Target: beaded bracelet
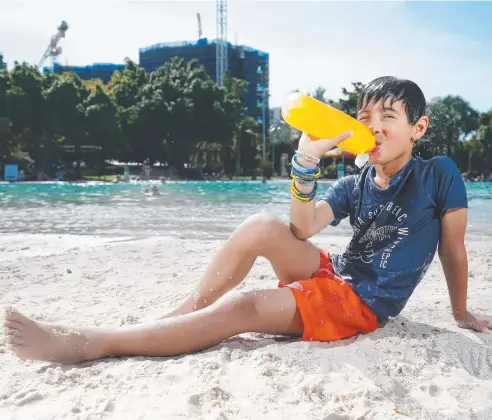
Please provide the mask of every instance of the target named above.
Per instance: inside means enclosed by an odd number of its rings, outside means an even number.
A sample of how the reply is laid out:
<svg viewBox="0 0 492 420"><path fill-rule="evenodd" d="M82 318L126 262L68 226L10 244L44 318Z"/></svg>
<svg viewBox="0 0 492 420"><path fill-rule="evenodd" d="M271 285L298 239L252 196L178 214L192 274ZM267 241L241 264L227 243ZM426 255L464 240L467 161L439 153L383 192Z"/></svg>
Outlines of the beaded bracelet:
<svg viewBox="0 0 492 420"><path fill-rule="evenodd" d="M315 175L319 170L319 166L317 166L313 168L306 168L300 165L297 159L297 155L293 155L291 163L292 167L292 171L293 171L300 176L307 175L305 176Z"/></svg>
<svg viewBox="0 0 492 420"><path fill-rule="evenodd" d="M312 155L306 153L299 150L296 150L295 152L297 156L302 158L314 164L319 165L320 161L320 159Z"/></svg>
<svg viewBox="0 0 492 420"><path fill-rule="evenodd" d="M313 200L315 198L317 189L317 183L315 180L313 190L309 193L302 193L296 188L295 181L293 178L291 185L291 193L293 197L300 201L305 202L309 202Z"/></svg>

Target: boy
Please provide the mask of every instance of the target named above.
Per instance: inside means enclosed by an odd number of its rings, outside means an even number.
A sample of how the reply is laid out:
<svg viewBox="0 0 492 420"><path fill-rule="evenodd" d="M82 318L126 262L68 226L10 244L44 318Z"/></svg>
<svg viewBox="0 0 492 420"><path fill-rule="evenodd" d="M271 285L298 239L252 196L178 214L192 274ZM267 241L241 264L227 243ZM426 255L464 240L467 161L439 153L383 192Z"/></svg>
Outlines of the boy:
<svg viewBox="0 0 492 420"><path fill-rule="evenodd" d="M400 312L432 261L437 247L446 277L454 317L461 327L486 332L492 327L492 317L471 315L467 310L467 259L464 241L467 216L467 198L464 185L453 161L446 157L436 157L427 161L411 156L413 143L423 136L429 124L425 111L426 103L423 93L414 82L383 76L371 82L362 93L358 105L358 119L371 129L376 138L376 147L369 153L369 162L357 176L348 176L336 182L316 205L313 199L316 192L319 158L351 134L346 133L336 139L311 141L303 134L293 164L293 183L289 227L273 216L261 214L249 218L236 229L207 269L195 292L174 311L155 323L119 328L114 330L69 328L34 321L9 308L5 315L5 325L12 350L21 358L71 364L112 355L175 355L197 351L214 345L232 336L246 332L257 332L298 336L304 340L333 341L373 331ZM331 256L307 240L328 225L335 225L348 216L355 232L344 254ZM224 295L245 278L258 256L268 258L280 282L279 288L245 293Z"/></svg>

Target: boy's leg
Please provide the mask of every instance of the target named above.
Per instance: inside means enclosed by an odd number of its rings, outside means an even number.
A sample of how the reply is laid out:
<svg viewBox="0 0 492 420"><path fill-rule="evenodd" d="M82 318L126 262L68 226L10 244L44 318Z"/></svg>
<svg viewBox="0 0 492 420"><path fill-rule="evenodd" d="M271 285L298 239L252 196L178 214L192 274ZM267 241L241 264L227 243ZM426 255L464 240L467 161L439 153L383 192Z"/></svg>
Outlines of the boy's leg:
<svg viewBox="0 0 492 420"><path fill-rule="evenodd" d="M301 241L294 237L287 224L277 217L266 213L260 213L249 218L236 229L212 261L206 270L194 293L190 296L176 309L162 318L188 313L205 307L213 303L227 292L242 282L251 269L257 257L262 256L269 260L280 282L288 284L301 279L309 278L319 268L320 258L320 252L318 248L308 241Z"/></svg>
<svg viewBox="0 0 492 420"><path fill-rule="evenodd" d="M59 326L34 321L13 310L7 311L5 315L6 334L13 350L19 357L25 359L50 361L55 363L70 364L111 356L169 356L198 351L213 346L230 337L245 332L258 332L298 336L303 334L303 324L292 291L288 288L234 294L202 310L161 320L153 323L121 327L114 330L107 330L95 328L87 329Z"/></svg>

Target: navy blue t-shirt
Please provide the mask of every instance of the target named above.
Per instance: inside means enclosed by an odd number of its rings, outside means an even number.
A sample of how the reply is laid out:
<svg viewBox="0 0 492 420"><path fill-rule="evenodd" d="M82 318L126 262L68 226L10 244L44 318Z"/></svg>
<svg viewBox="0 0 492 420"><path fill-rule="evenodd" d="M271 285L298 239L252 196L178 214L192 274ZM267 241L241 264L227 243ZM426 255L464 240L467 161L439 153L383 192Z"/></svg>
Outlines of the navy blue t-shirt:
<svg viewBox="0 0 492 420"><path fill-rule="evenodd" d="M435 157L429 160L414 157L391 179L387 189L381 189L374 182L375 170L374 166L366 165L358 175L344 177L333 184L322 198L331 205L335 218L331 225L337 226L343 218L349 217L354 233L351 241L343 253L331 255L335 273L351 285L353 289L373 310L382 322L398 315L425 274L435 254L440 236L440 222L447 210L454 208L464 208L468 206L465 185L454 162L449 157Z"/></svg>

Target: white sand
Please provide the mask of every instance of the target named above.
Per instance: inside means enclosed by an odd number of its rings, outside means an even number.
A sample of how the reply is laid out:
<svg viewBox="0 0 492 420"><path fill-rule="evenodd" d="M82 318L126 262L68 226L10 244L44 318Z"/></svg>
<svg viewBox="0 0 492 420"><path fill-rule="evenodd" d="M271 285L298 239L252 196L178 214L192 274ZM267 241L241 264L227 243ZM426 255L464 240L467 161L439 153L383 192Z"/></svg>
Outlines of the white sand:
<svg viewBox="0 0 492 420"><path fill-rule="evenodd" d="M10 353L0 332L0 419L157 419L420 419L490 419L492 414L492 335L480 335L457 328L451 317L445 280L437 259L401 315L384 328L374 333L335 344L309 343L251 334L236 337L208 351L176 358L134 358L112 359L65 367L36 362L22 362ZM189 292L220 243L162 238L135 242L102 240L97 238L46 236L0 236L0 306L14 305L20 310L39 319L92 326L112 326L150 320L176 306ZM468 242L471 275L469 291L470 307L481 313L492 312L492 243ZM266 261L260 259L244 285L243 289L275 287L273 272ZM340 251L347 238L316 241L332 250Z"/></svg>

